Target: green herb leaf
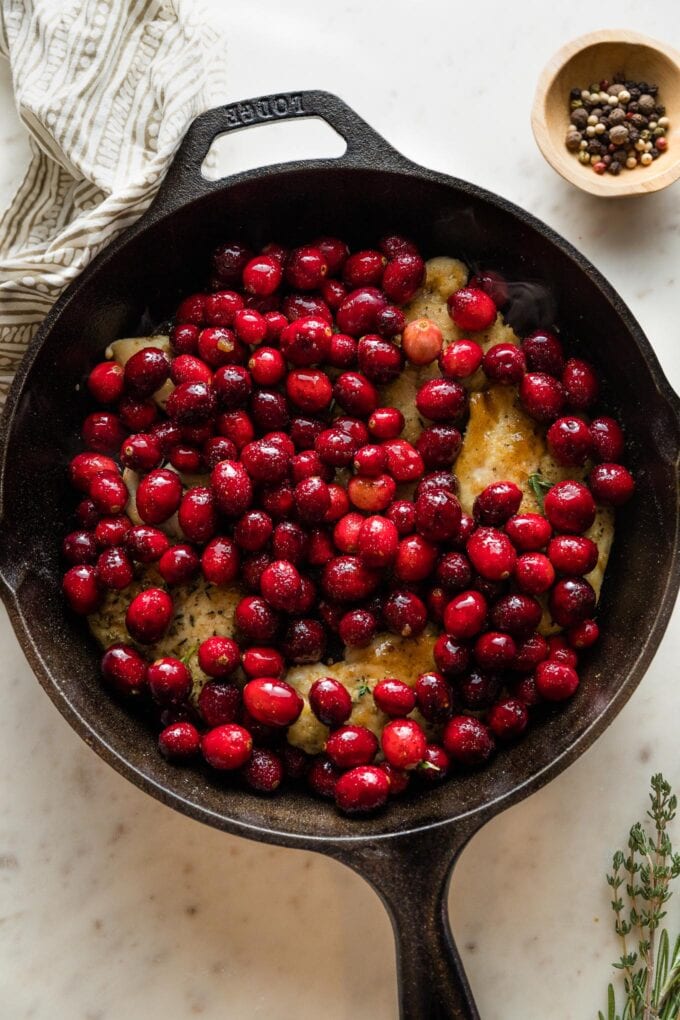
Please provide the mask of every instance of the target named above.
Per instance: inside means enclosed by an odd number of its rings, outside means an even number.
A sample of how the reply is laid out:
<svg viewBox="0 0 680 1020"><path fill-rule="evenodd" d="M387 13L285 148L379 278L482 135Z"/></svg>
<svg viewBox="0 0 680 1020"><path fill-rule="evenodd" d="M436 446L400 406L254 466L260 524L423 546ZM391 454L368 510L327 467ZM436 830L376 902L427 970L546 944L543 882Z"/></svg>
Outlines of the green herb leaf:
<svg viewBox="0 0 680 1020"><path fill-rule="evenodd" d="M370 686L364 683L363 683L358 686L356 693L357 700L363 698L366 694L370 693Z"/></svg>
<svg viewBox="0 0 680 1020"><path fill-rule="evenodd" d="M539 507L543 510L544 504L544 498L548 491L552 488L554 483L550 482L539 473L534 473L528 477L528 482L533 491Z"/></svg>

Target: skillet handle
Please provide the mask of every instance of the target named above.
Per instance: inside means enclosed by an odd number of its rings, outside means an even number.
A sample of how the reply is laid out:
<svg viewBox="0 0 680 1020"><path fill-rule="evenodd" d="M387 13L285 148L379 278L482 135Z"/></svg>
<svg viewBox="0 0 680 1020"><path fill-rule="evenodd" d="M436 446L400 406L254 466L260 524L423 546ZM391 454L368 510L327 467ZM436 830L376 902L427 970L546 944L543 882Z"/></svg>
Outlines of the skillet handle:
<svg viewBox="0 0 680 1020"><path fill-rule="evenodd" d="M447 825L417 833L403 834L383 843L376 841L366 848L358 847L336 854L340 859L369 881L387 908L395 936L399 990L399 1015L402 1020L481 1020L479 1015L451 931L448 913L448 892L453 866L466 843L479 827L478 823L471 828L464 829Z"/></svg>
<svg viewBox="0 0 680 1020"><path fill-rule="evenodd" d="M403 168L413 165L391 146L343 101L330 93L318 89L252 98L212 109L198 116L190 126L172 162L150 209L156 214L162 214L221 187L221 181L209 181L201 174L201 166L215 138L222 134L261 124L312 117L323 120L348 142L346 152L340 157L315 161L314 166L378 167L382 169ZM257 175L262 171L249 171L249 175Z"/></svg>

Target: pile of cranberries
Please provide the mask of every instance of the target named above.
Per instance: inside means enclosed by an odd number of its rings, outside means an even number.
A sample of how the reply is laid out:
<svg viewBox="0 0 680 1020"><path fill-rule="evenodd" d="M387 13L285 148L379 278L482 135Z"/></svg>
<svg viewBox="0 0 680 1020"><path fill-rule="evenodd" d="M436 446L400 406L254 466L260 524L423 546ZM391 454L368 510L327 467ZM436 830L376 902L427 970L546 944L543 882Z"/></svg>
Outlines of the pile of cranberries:
<svg viewBox="0 0 680 1020"><path fill-rule="evenodd" d="M108 360L94 366L86 384L100 408L87 415L81 429L85 449L70 461L70 482L82 496L76 510L77 528L64 538L64 592L72 611L92 615L110 590L123 592L150 563L161 581L130 598L125 619L130 642L109 647L102 658L102 677L114 691L155 705L161 753L175 762L201 755L217 771L235 771L255 790L271 793L285 778L305 778L313 791L352 813L374 810L416 778L427 784L488 760L497 742L520 737L534 705L569 698L578 687L577 655L598 638L594 590L585 578L598 561L598 547L584 534L594 521L597 503L619 506L631 496L635 484L621 461L624 435L615 419L591 416L599 381L590 363L565 356L558 336L542 329L524 338L520 346L498 343L485 352L472 335L443 348L441 329L429 318L406 323L402 309L424 282L425 262L411 241L389 235L374 249L353 252L330 236L291 250L270 243L257 255L239 243L224 244L213 253L210 287L181 301L170 332L171 355L153 346L138 350L123 366ZM468 405L464 380L480 369L495 383L516 386L525 411L545 426L550 453L564 467L592 466L586 482L569 480L555 484L545 496L545 514L519 513L523 493L512 481L497 481L478 494L472 516L462 512L453 471ZM431 670L410 681L387 677L363 692L388 719L379 740L367 727L350 724L353 697L337 678L318 678L309 691L310 709L330 730L324 754L311 758L286 742L286 730L301 714L304 700L284 679L288 666L340 656L342 646L365 648L379 631L415 638L430 623L439 631ZM211 636L198 647L198 666L208 679L194 703L191 671L179 657L148 661L143 651L164 637L174 617L173 589L201 577L212 585L240 584L247 592L235 608L235 637ZM449 313L461 332L478 334L494 324L505 283L489 272L449 297ZM381 387L397 378L407 361L418 366L438 364L440 372L420 386L415 403L424 425L415 445L402 437L405 421L400 409L381 404ZM542 613L541 595L563 633L547 640L537 632ZM130 520L124 467L139 475L135 506L142 524ZM163 412L152 396L170 381L173 386ZM173 541L162 527L175 515L183 539ZM205 484L186 487L182 474L205 474Z"/></svg>

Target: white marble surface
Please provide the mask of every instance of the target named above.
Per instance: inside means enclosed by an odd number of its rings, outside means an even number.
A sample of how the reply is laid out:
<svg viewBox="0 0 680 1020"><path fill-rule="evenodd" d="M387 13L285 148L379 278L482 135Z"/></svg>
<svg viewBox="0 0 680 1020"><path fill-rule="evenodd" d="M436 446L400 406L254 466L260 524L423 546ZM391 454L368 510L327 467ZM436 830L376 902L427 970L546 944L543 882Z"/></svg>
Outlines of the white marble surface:
<svg viewBox="0 0 680 1020"><path fill-rule="evenodd" d="M389 923L370 888L341 866L308 853L266 847L216 833L169 811L122 780L81 743L38 688L2 611L0 622L3 697L0 734L0 1016L13 1020L139 1020L158 1015L170 1020L231 1018L387 1020L395 1015L395 974ZM424 164L476 181L526 206L584 250L622 293L648 333L672 382L680 388L677 324L678 266L680 262L680 185L658 195L611 205L574 191L543 163L530 133L529 112L535 81L545 61L565 40L601 26L607 14L622 26L663 36L680 48L680 30L674 0L657 0L653 7L629 0L601 9L583 0L540 8L526 0L453 5L446 0L342 2L329 6L306 0L256 0L228 6L209 0L214 19L224 27L232 98L310 87L337 91L400 150ZM578 1020L596 1016L616 951L602 875L612 851L644 808L650 772L661 769L680 787L677 741L680 616L676 613L655 662L631 702L590 752L543 791L499 817L474 839L462 857L450 893L453 925L484 1020ZM7 67L0 64L0 199L5 200L19 180L28 148L12 108ZM262 130L253 143L262 162L271 150ZM311 155L322 133L305 142ZM243 150L226 155L235 167Z"/></svg>

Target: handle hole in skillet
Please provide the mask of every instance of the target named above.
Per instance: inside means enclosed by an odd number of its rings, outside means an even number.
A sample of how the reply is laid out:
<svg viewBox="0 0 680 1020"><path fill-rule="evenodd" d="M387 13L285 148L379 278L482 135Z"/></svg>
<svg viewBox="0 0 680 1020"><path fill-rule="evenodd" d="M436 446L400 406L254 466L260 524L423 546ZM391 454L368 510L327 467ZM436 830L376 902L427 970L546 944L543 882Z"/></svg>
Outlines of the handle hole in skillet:
<svg viewBox="0 0 680 1020"><path fill-rule="evenodd" d="M253 125L249 128L224 133L214 139L200 170L204 178L211 181L218 180L231 174L274 164L310 159L339 158L346 152L347 142L328 124L320 118L300 118L300 119Z"/></svg>

